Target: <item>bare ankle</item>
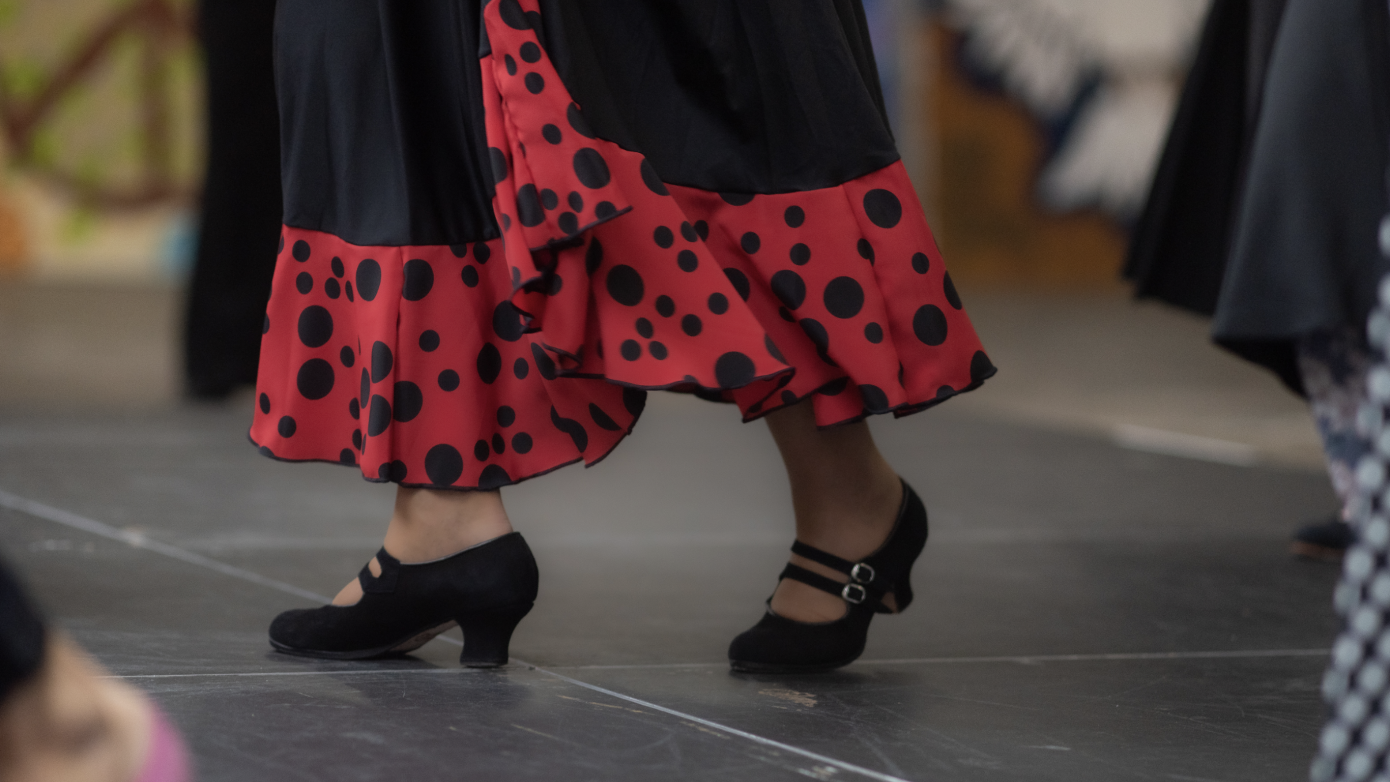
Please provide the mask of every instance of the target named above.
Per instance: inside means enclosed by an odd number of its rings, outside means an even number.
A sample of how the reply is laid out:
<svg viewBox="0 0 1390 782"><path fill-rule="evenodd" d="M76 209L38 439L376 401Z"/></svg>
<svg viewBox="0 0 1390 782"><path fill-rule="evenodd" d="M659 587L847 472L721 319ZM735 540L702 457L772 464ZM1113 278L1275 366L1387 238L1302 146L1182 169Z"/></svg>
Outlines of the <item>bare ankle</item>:
<svg viewBox="0 0 1390 782"><path fill-rule="evenodd" d="M398 492L394 511L383 545L393 556L405 563L422 562L440 558L509 533L513 530L498 492L459 492L400 488Z"/></svg>

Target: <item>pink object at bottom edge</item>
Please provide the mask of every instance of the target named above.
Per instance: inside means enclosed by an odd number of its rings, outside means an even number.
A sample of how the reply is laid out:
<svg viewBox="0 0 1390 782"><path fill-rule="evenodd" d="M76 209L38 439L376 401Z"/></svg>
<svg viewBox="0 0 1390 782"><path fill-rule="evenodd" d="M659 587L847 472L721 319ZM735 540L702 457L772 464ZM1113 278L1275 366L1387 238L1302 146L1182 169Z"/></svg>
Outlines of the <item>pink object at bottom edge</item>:
<svg viewBox="0 0 1390 782"><path fill-rule="evenodd" d="M144 764L134 782L191 782L190 766L187 751L182 738L177 729L173 727L160 709L156 705L153 709L150 747Z"/></svg>

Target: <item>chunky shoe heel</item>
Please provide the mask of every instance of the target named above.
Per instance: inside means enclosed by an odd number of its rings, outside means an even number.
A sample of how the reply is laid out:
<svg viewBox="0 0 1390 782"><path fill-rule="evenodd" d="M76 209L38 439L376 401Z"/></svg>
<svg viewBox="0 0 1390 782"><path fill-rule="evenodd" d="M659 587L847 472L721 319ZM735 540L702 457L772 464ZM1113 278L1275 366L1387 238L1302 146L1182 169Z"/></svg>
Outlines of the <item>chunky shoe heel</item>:
<svg viewBox="0 0 1390 782"><path fill-rule="evenodd" d="M505 665L509 658L509 642L516 627L532 608L532 604L528 603L522 606L510 607L461 616L457 621L464 635L464 647L460 656L461 666L473 668L491 668Z"/></svg>
<svg viewBox="0 0 1390 782"><path fill-rule="evenodd" d="M287 654L327 659L356 660L396 656L415 650L456 623L463 625L466 645L462 658L464 665L493 666L505 664L510 634L532 606L538 591L538 573L534 557L520 533L513 532L450 556L427 563L403 564L383 549L375 556L382 572L375 577L365 565L358 577L364 596L354 605L290 610L279 615L271 624L269 634L272 647Z"/></svg>
<svg viewBox="0 0 1390 782"><path fill-rule="evenodd" d="M882 600L891 592L896 602L896 612L901 612L913 601L909 571L923 549L928 537L927 509L910 486L903 482L903 499L890 537L876 552L855 563L795 540L792 553L848 576L847 582L840 582L794 564L788 564L780 575L840 597L847 604L846 614L837 621L817 623L798 622L775 614L769 607L760 622L733 640L728 654L734 671L764 673L807 673L831 670L851 663L862 654L873 613L894 613Z"/></svg>

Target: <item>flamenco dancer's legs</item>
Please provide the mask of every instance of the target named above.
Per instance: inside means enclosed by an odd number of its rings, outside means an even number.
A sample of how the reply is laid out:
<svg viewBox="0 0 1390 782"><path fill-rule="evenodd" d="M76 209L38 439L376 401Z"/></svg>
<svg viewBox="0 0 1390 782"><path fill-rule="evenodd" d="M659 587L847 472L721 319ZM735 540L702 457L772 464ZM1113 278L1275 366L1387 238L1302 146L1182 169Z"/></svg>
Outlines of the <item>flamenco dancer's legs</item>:
<svg viewBox="0 0 1390 782"><path fill-rule="evenodd" d="M770 414L766 420L786 465L795 511L797 540L856 562L879 548L891 533L903 493L901 482L875 445L866 423L862 422L821 430L816 427L811 405L802 403ZM512 532L499 492L458 492L400 488L384 544L388 553L405 564L436 560ZM774 612L786 618L806 622L834 621L846 613L843 599L788 578L781 581L770 603ZM364 593L356 578L340 591L333 603L340 606L354 605ZM791 562L838 581L848 581L844 575L794 554ZM374 558L368 567L379 577L380 566ZM884 602L892 608L893 595L887 595Z"/></svg>

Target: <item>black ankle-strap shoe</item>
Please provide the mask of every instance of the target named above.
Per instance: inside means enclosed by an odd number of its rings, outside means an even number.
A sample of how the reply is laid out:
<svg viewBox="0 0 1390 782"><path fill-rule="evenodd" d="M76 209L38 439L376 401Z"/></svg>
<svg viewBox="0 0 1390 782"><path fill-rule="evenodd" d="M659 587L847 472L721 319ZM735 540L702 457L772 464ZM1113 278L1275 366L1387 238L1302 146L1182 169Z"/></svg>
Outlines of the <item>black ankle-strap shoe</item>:
<svg viewBox="0 0 1390 782"><path fill-rule="evenodd" d="M496 667L507 663L510 638L515 627L530 610L538 592L538 572L534 557L520 533L513 532L440 560L416 564L403 564L382 549L376 556L382 574L374 577L366 565L358 576L364 595L355 605L290 610L278 615L269 628L270 644L283 653L324 659L359 660L401 655L413 651L456 624L462 628L465 644L459 661L466 667Z"/></svg>
<svg viewBox="0 0 1390 782"><path fill-rule="evenodd" d="M789 563L778 579L792 579L839 597L847 604L846 615L837 621L814 623L799 622L777 615L769 608L757 625L735 638L728 652L733 671L760 673L811 673L835 669L851 663L862 654L873 613L893 613L883 602L886 595L893 595L898 613L905 609L913 599L909 578L911 567L923 549L929 533L926 508L911 487L903 481L904 495L892 533L880 549L856 563L796 541L791 552L844 574L849 580L843 583Z"/></svg>

